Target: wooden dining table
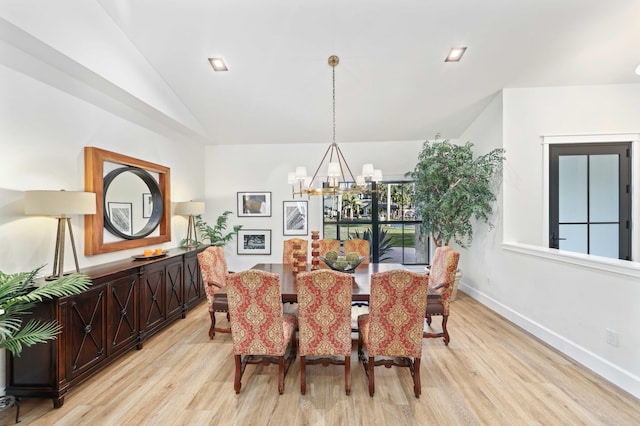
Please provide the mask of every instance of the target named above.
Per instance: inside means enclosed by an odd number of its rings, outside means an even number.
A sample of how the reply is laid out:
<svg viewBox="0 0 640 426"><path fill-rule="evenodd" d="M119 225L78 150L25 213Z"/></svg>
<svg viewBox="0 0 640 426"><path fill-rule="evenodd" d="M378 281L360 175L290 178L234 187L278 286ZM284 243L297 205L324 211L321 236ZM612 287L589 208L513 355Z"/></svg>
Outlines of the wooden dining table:
<svg viewBox="0 0 640 426"><path fill-rule="evenodd" d="M352 300L355 302L369 302L371 274L379 272L383 272L398 269L405 269L404 265L397 263L369 263L358 266L354 272L349 274L353 276L352 293ZM280 275L281 293L283 302L297 302L297 294L296 277L291 264L275 263L261 263L253 266L251 269L261 270ZM309 271L311 265L307 265L306 271ZM321 265L322 268L329 268L325 265Z"/></svg>

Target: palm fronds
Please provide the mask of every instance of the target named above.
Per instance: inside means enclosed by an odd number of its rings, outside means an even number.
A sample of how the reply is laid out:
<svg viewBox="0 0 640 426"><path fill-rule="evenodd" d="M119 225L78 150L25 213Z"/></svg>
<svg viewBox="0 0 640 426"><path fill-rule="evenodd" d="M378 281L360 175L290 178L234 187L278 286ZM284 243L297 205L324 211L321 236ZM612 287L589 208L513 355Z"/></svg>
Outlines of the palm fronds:
<svg viewBox="0 0 640 426"><path fill-rule="evenodd" d="M90 279L85 275L79 274L70 274L55 280L36 284L35 280L42 267L29 272L23 272L12 274L6 274L0 271L0 348L6 348L17 356L22 350L23 346L27 346L53 339L60 330L55 321L43 322L31 319L24 325L25 317L36 304L45 300L79 293L87 289L91 283Z"/></svg>

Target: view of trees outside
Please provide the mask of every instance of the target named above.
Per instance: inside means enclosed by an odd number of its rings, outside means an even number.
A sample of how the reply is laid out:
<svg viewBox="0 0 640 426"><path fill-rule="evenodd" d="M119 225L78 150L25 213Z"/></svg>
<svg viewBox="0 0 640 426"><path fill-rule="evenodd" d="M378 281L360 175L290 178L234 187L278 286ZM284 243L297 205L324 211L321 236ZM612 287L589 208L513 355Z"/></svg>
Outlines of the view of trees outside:
<svg viewBox="0 0 640 426"><path fill-rule="evenodd" d="M377 237L378 251L378 260L372 257L372 261L411 264L426 264L428 259L427 244L428 240L420 231L420 220L416 215L416 211L413 202L414 186L413 182L402 181L400 182L384 182L376 185L374 191L355 194L348 194L324 197L324 238L338 239L342 241L352 238L368 239L373 245L373 239ZM378 207L376 214L372 211L376 202Z"/></svg>

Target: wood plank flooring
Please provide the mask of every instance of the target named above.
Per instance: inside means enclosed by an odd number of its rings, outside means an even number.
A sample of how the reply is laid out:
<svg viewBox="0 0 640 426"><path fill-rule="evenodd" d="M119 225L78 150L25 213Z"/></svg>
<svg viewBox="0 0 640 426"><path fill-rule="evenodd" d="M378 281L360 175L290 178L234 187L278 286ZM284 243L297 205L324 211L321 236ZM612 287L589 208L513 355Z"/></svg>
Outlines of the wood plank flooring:
<svg viewBox="0 0 640 426"><path fill-rule="evenodd" d="M127 355L100 374L68 394L62 408L53 410L51 400L21 399L21 425L412 425L637 425L640 418L640 401L565 357L464 294L458 293L449 322L451 342L447 348L440 339L424 339L421 371L423 396L419 399L414 398L408 369L376 367L376 395L370 398L362 365L357 363L355 342L352 357L352 385L350 397L344 394L343 368L338 366L323 367L318 365L307 366L307 395L301 396L299 390L299 359L293 364L286 377L284 396L277 393L277 366L247 366L239 396L233 390L234 365L231 353L231 335L219 333L212 342L207 335L209 321L206 302L145 343L144 348ZM0 425L14 424L15 411L11 409L0 415ZM434 327L439 328L440 318L434 318Z"/></svg>

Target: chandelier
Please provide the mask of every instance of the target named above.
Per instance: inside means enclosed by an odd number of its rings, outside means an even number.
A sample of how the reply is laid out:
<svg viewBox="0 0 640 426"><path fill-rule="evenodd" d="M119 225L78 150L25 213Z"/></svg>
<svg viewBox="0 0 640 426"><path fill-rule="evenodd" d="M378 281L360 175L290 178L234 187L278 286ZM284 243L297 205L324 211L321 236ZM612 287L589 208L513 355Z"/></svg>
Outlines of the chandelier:
<svg viewBox="0 0 640 426"><path fill-rule="evenodd" d="M288 172L288 182L292 187L292 195L295 196L356 194L371 191L371 182L378 182L382 180L382 173L380 169L374 169L373 164L363 164L362 173L355 178L348 164L336 142L335 109L335 68L339 63L338 56L333 55L328 58L328 63L332 68L332 114L332 142L326 151L312 177L308 177L306 166L297 166L295 172ZM328 160L327 176L325 181L321 183L318 174L326 160ZM350 182L345 178L350 176Z"/></svg>

